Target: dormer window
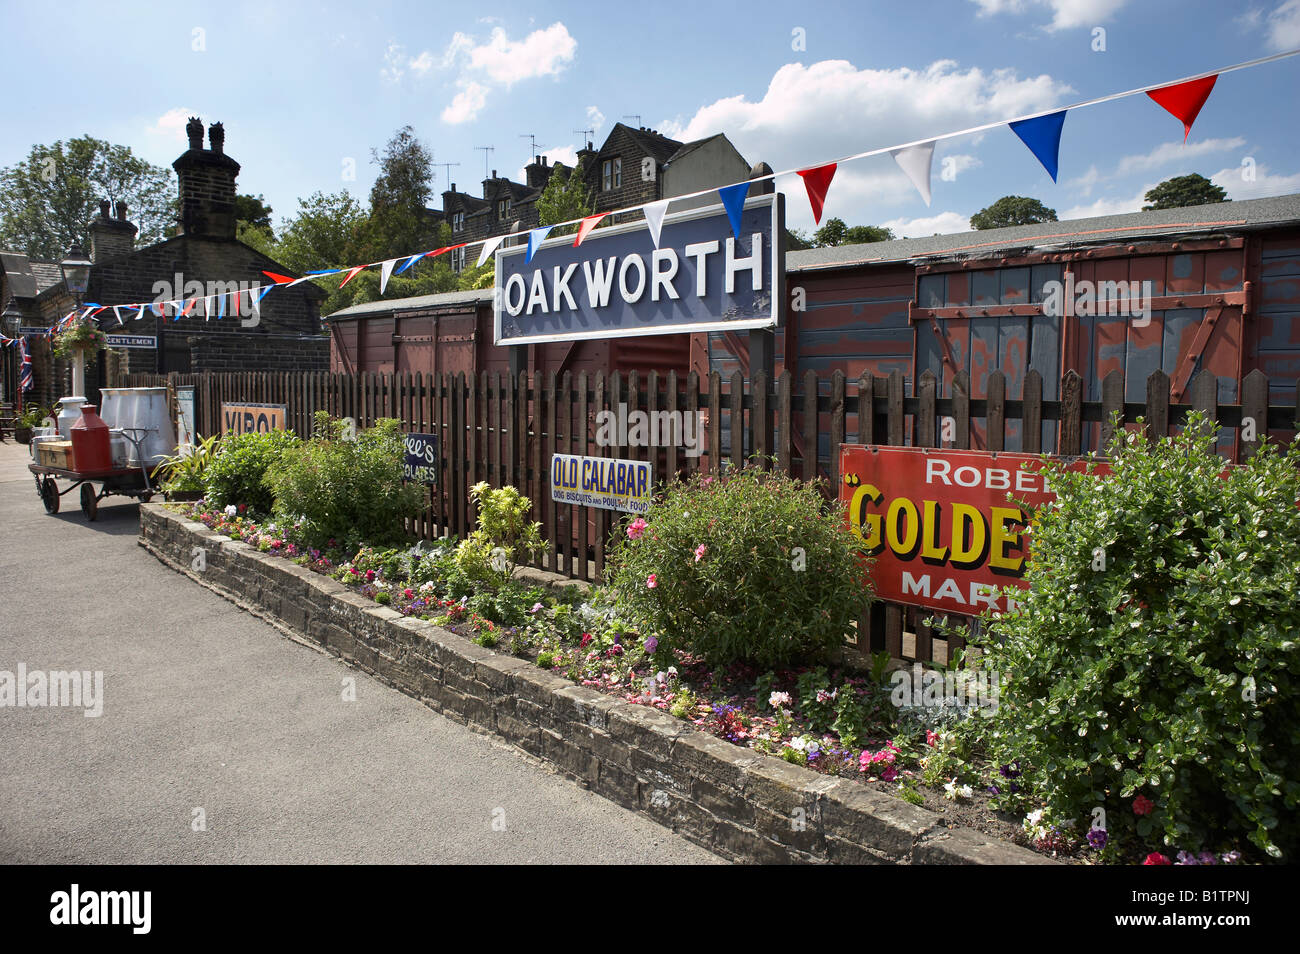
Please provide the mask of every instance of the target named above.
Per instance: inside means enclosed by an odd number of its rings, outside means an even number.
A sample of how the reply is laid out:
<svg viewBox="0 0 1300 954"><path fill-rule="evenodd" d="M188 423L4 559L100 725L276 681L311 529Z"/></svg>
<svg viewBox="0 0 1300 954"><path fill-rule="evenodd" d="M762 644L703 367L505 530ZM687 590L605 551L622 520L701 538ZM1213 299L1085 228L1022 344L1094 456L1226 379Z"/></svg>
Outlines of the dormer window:
<svg viewBox="0 0 1300 954"><path fill-rule="evenodd" d="M621 158L607 159L602 164L602 191L608 191L621 188Z"/></svg>
<svg viewBox="0 0 1300 954"><path fill-rule="evenodd" d="M453 214L452 221L452 228L453 232L460 232L464 230L465 226L465 213L462 211L458 211Z"/></svg>
<svg viewBox="0 0 1300 954"><path fill-rule="evenodd" d="M504 219L510 211L511 205L510 198L498 200L497 207L497 214L499 219Z"/></svg>

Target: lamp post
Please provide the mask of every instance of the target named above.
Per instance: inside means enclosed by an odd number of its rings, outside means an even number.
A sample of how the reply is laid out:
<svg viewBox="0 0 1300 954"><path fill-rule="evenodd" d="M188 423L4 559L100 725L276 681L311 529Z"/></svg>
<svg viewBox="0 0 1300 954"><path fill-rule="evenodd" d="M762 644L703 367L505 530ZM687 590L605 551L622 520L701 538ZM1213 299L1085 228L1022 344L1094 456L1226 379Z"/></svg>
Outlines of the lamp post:
<svg viewBox="0 0 1300 954"><path fill-rule="evenodd" d="M3 380L0 384L0 401L4 400L11 388L14 392L16 405L21 409L21 388L17 386L15 374L19 373L16 369L17 360L10 357L10 353L6 351L3 363L4 372ZM9 338L17 338L20 332L22 315L14 300L10 298L0 319L0 333Z"/></svg>
<svg viewBox="0 0 1300 954"><path fill-rule="evenodd" d="M74 299L75 307L79 310L87 290L92 264L78 242L74 242L64 260L59 265L67 289ZM73 394L84 401L85 389L85 354L79 348L73 356Z"/></svg>

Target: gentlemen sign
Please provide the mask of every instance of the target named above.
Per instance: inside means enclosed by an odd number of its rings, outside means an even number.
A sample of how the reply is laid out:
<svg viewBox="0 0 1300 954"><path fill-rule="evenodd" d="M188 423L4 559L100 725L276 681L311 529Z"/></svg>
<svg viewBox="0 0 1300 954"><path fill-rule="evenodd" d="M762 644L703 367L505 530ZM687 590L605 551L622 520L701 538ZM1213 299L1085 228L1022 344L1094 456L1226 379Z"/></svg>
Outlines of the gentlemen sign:
<svg viewBox="0 0 1300 954"><path fill-rule="evenodd" d="M238 434L269 431L286 428L287 410L285 405L230 403L222 403L221 408L222 432Z"/></svg>
<svg viewBox="0 0 1300 954"><path fill-rule="evenodd" d="M106 338L106 346L112 348L140 348L155 349L157 344L156 336L119 334L108 334Z"/></svg>
<svg viewBox="0 0 1300 954"><path fill-rule="evenodd" d="M1026 587L1023 580L1028 550L1025 534L1029 517L1022 504L1032 508L1054 500L1042 457L1032 455L853 445L841 445L841 502L847 506L850 529L865 542L874 561L870 571L877 598L961 614L978 615L986 609L999 614L1013 607L997 591L1002 586ZM1092 474L1109 474L1106 464L1092 464ZM1072 470L1083 470L1083 461L1062 465Z"/></svg>
<svg viewBox="0 0 1300 954"><path fill-rule="evenodd" d="M404 454L402 480L432 485L437 483L439 468L439 446L437 434L413 433L404 434Z"/></svg>
<svg viewBox="0 0 1300 954"><path fill-rule="evenodd" d="M595 229L577 249L570 238L562 237L542 243L531 261L526 263L526 246L499 249L496 254L494 309L496 345L657 334L775 327L784 293L784 268L780 253L784 226L782 196L775 194L748 199L741 213L738 239L722 205L665 216L657 249L645 222Z"/></svg>
<svg viewBox="0 0 1300 954"><path fill-rule="evenodd" d="M551 495L554 502L588 506L633 513L646 513L650 506L652 491L651 468L649 462L560 454L552 456L551 477Z"/></svg>

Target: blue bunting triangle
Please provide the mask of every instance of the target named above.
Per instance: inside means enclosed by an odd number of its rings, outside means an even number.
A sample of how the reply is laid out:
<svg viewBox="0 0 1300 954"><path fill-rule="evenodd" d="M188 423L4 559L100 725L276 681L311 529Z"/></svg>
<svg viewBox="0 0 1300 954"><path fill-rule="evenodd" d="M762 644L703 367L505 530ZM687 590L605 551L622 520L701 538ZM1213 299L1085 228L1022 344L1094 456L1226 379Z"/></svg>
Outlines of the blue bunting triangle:
<svg viewBox="0 0 1300 954"><path fill-rule="evenodd" d="M749 182L744 182L718 189L720 198L729 218L735 237L740 239L741 215L750 184Z"/></svg>
<svg viewBox="0 0 1300 954"><path fill-rule="evenodd" d="M544 226L531 230L528 237L528 244L525 261L526 264L530 263L537 249L551 230L553 226Z"/></svg>
<svg viewBox="0 0 1300 954"><path fill-rule="evenodd" d="M1010 127L1041 163L1055 183L1057 179L1060 141L1063 124L1067 111L1063 110L1055 113L1009 123Z"/></svg>

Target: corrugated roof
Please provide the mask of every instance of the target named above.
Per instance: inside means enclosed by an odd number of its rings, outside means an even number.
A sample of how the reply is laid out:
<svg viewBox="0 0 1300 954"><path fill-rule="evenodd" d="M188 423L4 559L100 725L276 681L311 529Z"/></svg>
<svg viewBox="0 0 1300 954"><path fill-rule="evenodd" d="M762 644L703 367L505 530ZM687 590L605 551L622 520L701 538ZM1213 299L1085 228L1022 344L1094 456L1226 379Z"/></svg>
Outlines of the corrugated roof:
<svg viewBox="0 0 1300 954"><path fill-rule="evenodd" d="M453 305L466 305L491 302L493 297L493 289L483 289L442 293L397 299L382 300L350 306L326 316L324 320L333 320L339 318L348 318L399 311L413 311Z"/></svg>
<svg viewBox="0 0 1300 954"><path fill-rule="evenodd" d="M812 271L938 257L969 258L991 257L1015 250L1073 247L1160 236L1247 230L1300 223L1300 194L1154 211L1131 213L979 231L787 252L787 272Z"/></svg>

